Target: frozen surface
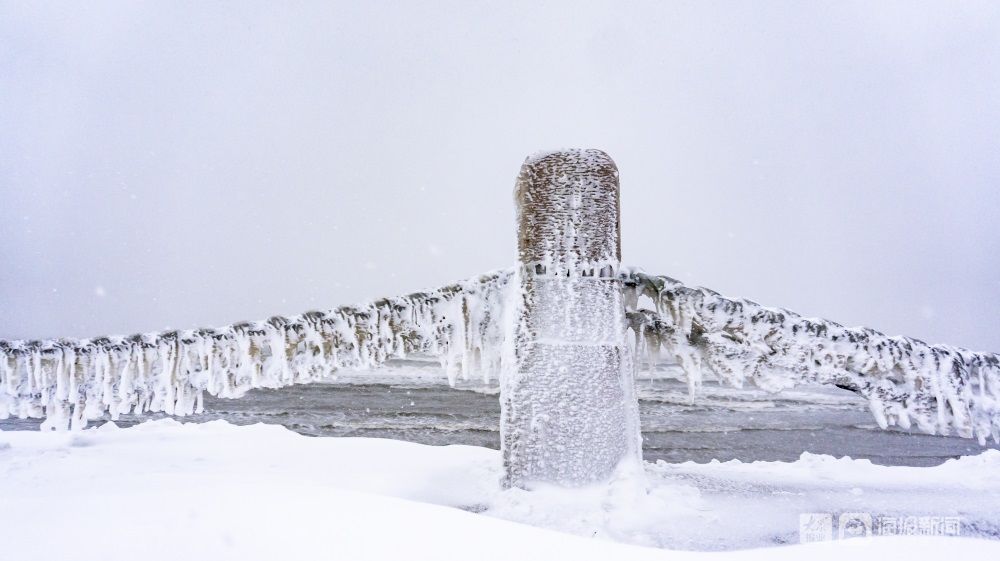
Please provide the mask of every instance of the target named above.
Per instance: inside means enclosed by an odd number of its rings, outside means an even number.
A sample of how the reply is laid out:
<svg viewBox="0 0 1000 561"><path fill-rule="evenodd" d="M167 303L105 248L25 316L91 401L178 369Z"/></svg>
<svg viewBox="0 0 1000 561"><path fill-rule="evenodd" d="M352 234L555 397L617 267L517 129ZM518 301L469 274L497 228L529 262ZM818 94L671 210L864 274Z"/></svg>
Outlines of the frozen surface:
<svg viewBox="0 0 1000 561"><path fill-rule="evenodd" d="M996 538L1000 513L1000 452L994 451L931 468L887 468L856 460L807 455L792 463L646 464L644 478L617 478L606 484L572 490L543 487L530 491L500 488L501 468L497 450L464 446L432 447L383 439L307 438L273 425L235 426L222 421L183 425L167 418L124 429L111 425L69 433L26 431L0 433L0 528L4 557L21 561L61 559L114 560L329 558L358 559L690 559L938 559L944 557L987 559L1000 555ZM895 515L959 517L962 538L885 538L771 548L798 540L800 513L868 512L875 517ZM627 544L698 550L764 549L707 554L639 548Z"/></svg>

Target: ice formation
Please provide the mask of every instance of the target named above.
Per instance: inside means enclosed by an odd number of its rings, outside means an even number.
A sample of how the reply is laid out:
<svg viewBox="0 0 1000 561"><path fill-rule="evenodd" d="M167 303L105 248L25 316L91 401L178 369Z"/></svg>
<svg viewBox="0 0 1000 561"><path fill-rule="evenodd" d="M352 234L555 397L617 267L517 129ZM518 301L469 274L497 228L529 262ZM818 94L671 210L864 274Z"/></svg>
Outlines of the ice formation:
<svg viewBox="0 0 1000 561"><path fill-rule="evenodd" d="M503 339L501 316L512 271L491 273L436 290L321 312L316 311L293 317L274 317L265 321L239 323L217 329L203 329L84 340L0 341L0 417L47 417L43 428L81 427L108 411L114 420L121 414L161 411L178 416L201 411L203 392L222 397L239 397L252 388L274 388L332 378L339 368L367 369L379 366L389 359L417 355L439 357L452 383L457 375L498 373Z"/></svg>
<svg viewBox="0 0 1000 561"><path fill-rule="evenodd" d="M608 155L598 150L568 150L536 154L526 160L517 182L519 263L516 269L494 272L436 290L356 306L224 327L82 340L0 341L0 417L47 417L44 428L83 427L89 419L150 411L181 415L200 411L203 394L237 398L252 388L272 388L333 378L338 368L373 369L389 359L420 355L439 358L452 384L458 376L501 374L501 437L507 485L541 480L575 485L606 477L622 459L639 457L639 431L634 385L635 365L646 358L653 364L663 352L683 369L691 392L697 392L707 372L733 387L751 384L774 392L801 383L832 384L864 395L879 426L917 427L927 433L1000 440L1000 357L837 324L690 287L668 277L648 275L634 269L621 271L618 172ZM655 310L638 308L643 296L652 300Z"/></svg>
<svg viewBox="0 0 1000 561"><path fill-rule="evenodd" d="M774 392L806 382L833 384L864 396L876 421L883 429L895 424L907 429L913 425L930 434L948 434L953 430L962 437L977 438L982 445L990 437L1000 443L1000 356L943 345L930 345L916 339L890 336L862 327L848 328L823 319L805 318L784 309L768 308L746 299L729 299L707 288L691 288L671 278L632 270L623 272L630 327L636 335L637 351L653 362L662 351L683 368L691 392L696 392L706 371L714 373L719 381L738 387L748 383ZM656 310L638 309L638 303L643 295L651 299Z"/></svg>
<svg viewBox="0 0 1000 561"><path fill-rule="evenodd" d="M620 249L618 173L613 161L600 150L570 150L537 154L526 159L516 183L519 258L518 277L522 297L512 305L513 325L511 355L504 363L501 379L501 442L506 486L524 486L538 481L577 486L609 478L623 460L640 458L638 405L633 385L632 351L628 345L621 280L618 276Z"/></svg>
<svg viewBox="0 0 1000 561"><path fill-rule="evenodd" d="M365 305L211 329L192 330L84 340L0 341L0 416L47 417L46 428L79 427L108 411L113 418L130 412L161 411L180 416L198 411L203 393L236 398L255 387L272 388L333 378L338 368L376 368L389 359L418 355L438 357L450 380L476 375L488 378L501 372L502 355L511 353L508 318L524 305L524 294L518 290L520 272L505 269L432 291L376 301ZM631 268L620 273L628 324L635 337L635 357L628 357L628 364L665 360L682 366L691 392L697 392L707 373L736 388L748 383L774 392L802 383L825 383L851 390L866 397L879 426L915 427L932 434L954 433L981 441L1000 436L1000 355L928 343L905 337L891 337L867 328L852 328L739 299L730 299L704 288L691 288L669 277L648 275ZM555 279L574 295L586 276ZM640 296L652 299L654 310L639 309ZM588 321L566 323L581 333Z"/></svg>

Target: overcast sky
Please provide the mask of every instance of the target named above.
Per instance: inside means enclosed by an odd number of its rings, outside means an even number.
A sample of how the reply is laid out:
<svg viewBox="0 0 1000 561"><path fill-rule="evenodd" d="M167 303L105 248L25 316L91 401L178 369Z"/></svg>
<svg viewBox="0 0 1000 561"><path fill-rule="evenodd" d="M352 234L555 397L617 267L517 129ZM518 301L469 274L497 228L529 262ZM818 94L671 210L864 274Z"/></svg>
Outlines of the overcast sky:
<svg viewBox="0 0 1000 561"><path fill-rule="evenodd" d="M984 350L1000 351L1000 6L995 2L802 2L504 3L272 2L0 2L0 338L80 337L219 325L402 294L514 264L513 182L524 156L541 148L602 147L621 170L624 260L653 272L809 315Z"/></svg>

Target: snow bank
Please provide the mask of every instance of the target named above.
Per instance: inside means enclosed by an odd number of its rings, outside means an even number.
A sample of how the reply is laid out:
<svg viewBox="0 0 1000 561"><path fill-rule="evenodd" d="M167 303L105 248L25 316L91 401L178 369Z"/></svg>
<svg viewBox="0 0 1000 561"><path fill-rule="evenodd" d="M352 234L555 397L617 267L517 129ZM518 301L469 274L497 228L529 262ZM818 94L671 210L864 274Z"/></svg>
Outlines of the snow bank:
<svg viewBox="0 0 1000 561"><path fill-rule="evenodd" d="M221 421L196 425L161 419L123 430L111 425L75 432L0 432L0 558L23 561L61 559L87 560L262 559L593 559L796 559L983 558L1000 555L1000 542L958 538L881 538L709 553L636 547L630 543L678 549L736 549L798 542L799 514L813 512L960 516L963 534L995 532L1000 524L1000 455L992 451L932 468L881 467L862 461L807 455L793 463L646 464L646 478L618 477L609 484L570 490L546 487L500 490L501 469L497 450L460 446L434 447L381 439L308 438L272 425L234 426Z"/></svg>

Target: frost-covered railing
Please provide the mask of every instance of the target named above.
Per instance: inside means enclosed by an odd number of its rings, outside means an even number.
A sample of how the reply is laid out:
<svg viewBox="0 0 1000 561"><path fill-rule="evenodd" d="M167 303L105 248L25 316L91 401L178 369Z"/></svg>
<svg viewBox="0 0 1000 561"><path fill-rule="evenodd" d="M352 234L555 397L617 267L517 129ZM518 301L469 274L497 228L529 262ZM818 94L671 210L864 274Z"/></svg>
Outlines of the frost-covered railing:
<svg viewBox="0 0 1000 561"><path fill-rule="evenodd" d="M377 367L389 359L417 355L438 357L452 382L460 374L499 372L503 305L512 270L491 273L432 291L292 317L274 317L265 321L234 324L223 328L180 331L82 340L0 341L0 417L47 417L42 428L80 427L108 411L113 419L122 414L158 411L181 416L201 411L203 392L222 397L239 397L252 388L275 388L331 378L338 368L365 369Z"/></svg>
<svg viewBox="0 0 1000 561"><path fill-rule="evenodd" d="M0 416L47 417L44 427L79 427L109 411L111 416L157 410L180 416L200 411L204 392L221 397L239 397L252 388L273 388L334 378L337 369L371 369L391 359L417 355L438 358L451 381L474 374L488 376L500 372L505 338L505 302L518 295L512 269L488 274L436 290L331 310L211 329L179 331L84 340L0 341ZM691 393L697 392L708 370L721 382L738 387L749 384L774 392L802 383L825 383L851 390L865 397L879 426L916 426L927 433L1000 440L1000 355L926 343L908 337L890 337L869 328L853 328L740 299L728 299L708 289L688 287L671 278L629 270L622 273L629 323L636 336L637 364L666 358L683 368ZM656 310L638 309L641 296L650 297Z"/></svg>
<svg viewBox="0 0 1000 561"><path fill-rule="evenodd" d="M806 382L833 384L867 397L872 414L882 429L894 424L908 429L913 424L930 434L949 434L952 429L965 438L976 437L982 445L990 437L1000 443L1000 356L993 353L980 353L945 345L930 345L916 339L887 336L869 328L847 328L830 321L802 317L790 311L765 307L749 300L726 298L706 288L691 288L669 277L647 275L636 270L624 273L628 318L637 338L637 351L655 361L662 349L683 368L691 392L697 391L707 368L722 382L739 387L748 382L771 392ZM642 295L651 298L656 310L638 310L638 303Z"/></svg>

